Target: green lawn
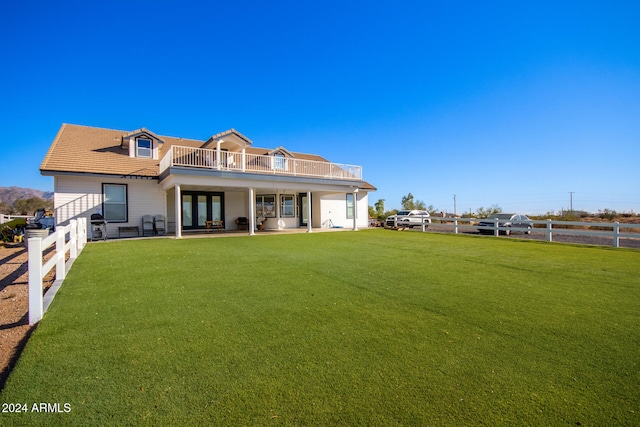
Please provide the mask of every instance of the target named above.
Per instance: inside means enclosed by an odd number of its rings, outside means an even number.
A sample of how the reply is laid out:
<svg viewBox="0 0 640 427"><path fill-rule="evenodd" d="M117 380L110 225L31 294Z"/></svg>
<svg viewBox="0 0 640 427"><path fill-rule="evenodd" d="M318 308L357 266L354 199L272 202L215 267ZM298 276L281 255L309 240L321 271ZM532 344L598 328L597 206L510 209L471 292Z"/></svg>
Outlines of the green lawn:
<svg viewBox="0 0 640 427"><path fill-rule="evenodd" d="M480 237L368 230L364 231L203 239L122 241L88 245L75 264L52 305L33 335L0 396L0 403L26 403L30 412L35 402L68 404L70 413L0 413L0 424L67 425L434 425L640 425L640 251Z"/></svg>

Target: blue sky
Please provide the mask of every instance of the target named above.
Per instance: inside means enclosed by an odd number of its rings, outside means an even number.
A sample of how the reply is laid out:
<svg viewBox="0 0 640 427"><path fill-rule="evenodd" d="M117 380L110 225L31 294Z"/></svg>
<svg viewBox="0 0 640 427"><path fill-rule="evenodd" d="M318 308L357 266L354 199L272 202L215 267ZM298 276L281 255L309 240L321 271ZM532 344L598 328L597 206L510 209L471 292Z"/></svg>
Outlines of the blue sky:
<svg viewBox="0 0 640 427"><path fill-rule="evenodd" d="M370 195L370 204L383 198L387 209L400 207L400 198L408 193L440 210L454 211L454 193L458 213L496 204L506 211L541 213L568 208L572 191L574 209L640 211L640 3L636 1L545 1L533 2L491 1L303 2L297 1L173 2L158 1L52 2L4 2L0 15L0 94L0 142L4 160L0 170L0 186L21 186L53 191L53 179L39 175L39 165L62 122L133 131L144 126L157 134L202 139L232 127L247 135L258 146L319 154L332 161L362 165L365 179L379 189Z"/></svg>

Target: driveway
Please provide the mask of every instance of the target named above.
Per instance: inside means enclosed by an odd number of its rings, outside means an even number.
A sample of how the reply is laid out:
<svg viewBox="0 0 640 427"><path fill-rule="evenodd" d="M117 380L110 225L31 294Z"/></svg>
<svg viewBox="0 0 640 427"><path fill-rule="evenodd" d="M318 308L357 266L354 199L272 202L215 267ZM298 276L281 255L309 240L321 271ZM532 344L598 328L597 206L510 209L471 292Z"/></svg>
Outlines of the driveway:
<svg viewBox="0 0 640 427"><path fill-rule="evenodd" d="M554 242L604 246L613 247L613 237L608 237L581 235L565 235L560 233L559 230L554 230L553 239ZM546 241L547 237L546 232L541 229L534 229L530 235L519 233L511 234L510 236L500 235L500 238L509 238L533 240ZM435 222L428 227L427 231L432 232L449 233L453 233L453 224L440 224ZM620 247L627 248L640 249L640 233L638 233L638 238L620 238ZM480 235L475 227L459 227L459 234L471 234ZM496 236L486 235L482 237L493 238ZM413 231L422 231L418 228L414 228Z"/></svg>

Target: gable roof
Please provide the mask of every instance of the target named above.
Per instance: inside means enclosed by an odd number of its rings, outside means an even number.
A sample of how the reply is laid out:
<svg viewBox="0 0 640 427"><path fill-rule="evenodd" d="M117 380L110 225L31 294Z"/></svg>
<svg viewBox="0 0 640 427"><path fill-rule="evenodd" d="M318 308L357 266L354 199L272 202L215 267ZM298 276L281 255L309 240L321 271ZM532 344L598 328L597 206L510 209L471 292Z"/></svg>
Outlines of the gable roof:
<svg viewBox="0 0 640 427"><path fill-rule="evenodd" d="M295 157L294 155L283 147L281 146L269 151L268 154L271 155L275 155L279 154L290 158Z"/></svg>
<svg viewBox="0 0 640 427"><path fill-rule="evenodd" d="M211 141L220 139L230 135L236 136L238 138L245 141L247 145L251 145L252 141L248 138L233 128L230 129L211 136L205 143L209 143Z"/></svg>
<svg viewBox="0 0 640 427"><path fill-rule="evenodd" d="M123 135L122 136L122 144L127 145L130 140L138 137L142 135L149 137L156 140L160 143L164 143L164 141L154 133L145 128L140 129L136 130Z"/></svg>
<svg viewBox="0 0 640 427"><path fill-rule="evenodd" d="M128 177L158 178L160 160L154 159L130 157L128 150L123 144L123 138L132 137L142 134L146 134L158 140L163 142L159 155L161 159L171 146L176 145L198 148L202 147L205 141L165 136L159 136L144 128L134 131L128 131L91 127L63 123L40 166L41 174L52 175L68 173L77 174L89 174L112 175ZM220 138L231 134L251 145L251 141L233 128L209 138ZM293 158L329 162L319 155L290 152ZM251 154L268 155L276 150L246 146L245 152ZM368 184L362 189L376 189Z"/></svg>

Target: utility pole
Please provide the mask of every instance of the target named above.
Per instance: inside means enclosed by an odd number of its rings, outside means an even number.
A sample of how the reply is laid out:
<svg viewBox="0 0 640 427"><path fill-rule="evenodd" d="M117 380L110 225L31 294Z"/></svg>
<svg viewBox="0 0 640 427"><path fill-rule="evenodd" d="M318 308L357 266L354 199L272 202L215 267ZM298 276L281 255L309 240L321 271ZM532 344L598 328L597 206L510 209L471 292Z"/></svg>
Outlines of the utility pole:
<svg viewBox="0 0 640 427"><path fill-rule="evenodd" d="M454 201L454 216L456 216L456 196L454 193L453 197Z"/></svg>
<svg viewBox="0 0 640 427"><path fill-rule="evenodd" d="M574 192L569 192L570 196L570 212L572 215L573 211L572 200Z"/></svg>

